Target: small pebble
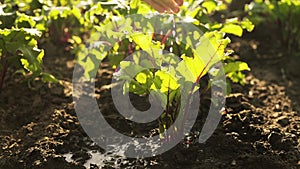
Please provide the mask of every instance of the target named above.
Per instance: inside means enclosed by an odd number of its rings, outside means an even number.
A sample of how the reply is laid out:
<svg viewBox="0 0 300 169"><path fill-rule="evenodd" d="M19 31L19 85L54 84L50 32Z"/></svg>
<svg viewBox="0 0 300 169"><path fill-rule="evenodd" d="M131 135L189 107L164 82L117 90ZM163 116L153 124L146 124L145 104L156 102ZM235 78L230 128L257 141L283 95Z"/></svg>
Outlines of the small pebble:
<svg viewBox="0 0 300 169"><path fill-rule="evenodd" d="M274 112L276 113L273 113L271 117L275 118L279 117L279 113L278 112Z"/></svg>
<svg viewBox="0 0 300 169"><path fill-rule="evenodd" d="M280 106L281 105L277 104L276 103L274 111L280 111Z"/></svg>

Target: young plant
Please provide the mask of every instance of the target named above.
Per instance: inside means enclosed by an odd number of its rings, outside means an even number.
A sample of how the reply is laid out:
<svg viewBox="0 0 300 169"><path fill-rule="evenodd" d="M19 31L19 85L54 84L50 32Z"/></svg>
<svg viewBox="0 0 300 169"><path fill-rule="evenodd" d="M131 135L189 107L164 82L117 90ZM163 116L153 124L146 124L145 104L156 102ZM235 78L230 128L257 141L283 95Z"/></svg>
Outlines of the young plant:
<svg viewBox="0 0 300 169"><path fill-rule="evenodd" d="M288 51L291 54L297 51L300 47L300 23L298 18L300 15L300 0L256 0L245 6L245 9L248 14L250 19L256 24L268 23L271 25L276 25L279 30L280 30L281 34L281 45L285 47Z"/></svg>
<svg viewBox="0 0 300 169"><path fill-rule="evenodd" d="M139 1L131 1L130 6L131 7L127 14L136 13L127 18L124 13L112 11L106 15L106 19L92 31L87 46L81 45L77 46L77 62L83 67L85 78L91 78L96 76L99 65L102 60L107 57L113 68L117 68L114 78L123 82L123 95L129 92L138 95L150 95L152 99L159 102L164 111L159 117L159 126L160 134L164 133L174 122L176 118L184 124L188 115L189 106L193 99L195 93L199 88L199 80L208 73L215 64L223 61L226 74L235 81L242 82L242 71L250 69L245 62L224 62L229 58L226 46L230 43L230 39L224 35L227 33L241 36L244 29L250 31L254 28L249 20L240 21L237 19L226 20L226 23L203 22L199 19L205 15L204 8L200 7L198 1L191 1L191 3L182 7L181 18L170 16L161 17L154 15L147 15L152 13L150 8ZM194 24L195 27L200 28L204 33L190 29L189 24ZM176 133L169 133L173 136L181 132L182 127L177 127L172 131L179 131ZM215 72L209 72L218 76L217 69L215 66ZM167 139L171 136L161 136ZM206 4L207 9L210 4Z"/></svg>
<svg viewBox="0 0 300 169"><path fill-rule="evenodd" d="M0 5L0 61L1 59L0 68L0 92L3 86L6 74L7 74L8 68L10 68L29 77L29 81L37 77L41 77L42 80L46 82L57 82L57 80L51 75L42 71L42 59L44 55L44 51L38 48L37 38L41 36L41 32L35 28L36 24L33 18L24 14L16 12L6 12L6 5Z"/></svg>

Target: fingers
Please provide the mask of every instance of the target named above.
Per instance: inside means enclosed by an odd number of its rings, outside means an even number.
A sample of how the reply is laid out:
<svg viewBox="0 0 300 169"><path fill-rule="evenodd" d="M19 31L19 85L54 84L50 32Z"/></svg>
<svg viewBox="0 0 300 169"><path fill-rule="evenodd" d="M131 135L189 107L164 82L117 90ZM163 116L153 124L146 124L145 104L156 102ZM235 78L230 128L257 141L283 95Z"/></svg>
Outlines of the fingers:
<svg viewBox="0 0 300 169"><path fill-rule="evenodd" d="M163 9L163 12L172 13L177 12L179 11L179 7L178 6L175 2L174 0L150 0L151 1L150 4L153 8L157 7L155 8ZM148 1L150 1L148 0L146 0Z"/></svg>
<svg viewBox="0 0 300 169"><path fill-rule="evenodd" d="M143 0L150 5L156 10L161 13L165 12L170 13L178 13L180 9L179 5L180 7L183 3L183 0Z"/></svg>
<svg viewBox="0 0 300 169"><path fill-rule="evenodd" d="M156 4L158 3L153 2L153 0L143 0L155 9L155 10L161 13L165 12L166 10L163 6Z"/></svg>
<svg viewBox="0 0 300 169"><path fill-rule="evenodd" d="M183 4L183 0L175 0L178 6L182 6Z"/></svg>
<svg viewBox="0 0 300 169"><path fill-rule="evenodd" d="M157 2L166 7L170 12L173 11L174 13L178 13L179 11L179 7L175 1L173 0L157 0Z"/></svg>

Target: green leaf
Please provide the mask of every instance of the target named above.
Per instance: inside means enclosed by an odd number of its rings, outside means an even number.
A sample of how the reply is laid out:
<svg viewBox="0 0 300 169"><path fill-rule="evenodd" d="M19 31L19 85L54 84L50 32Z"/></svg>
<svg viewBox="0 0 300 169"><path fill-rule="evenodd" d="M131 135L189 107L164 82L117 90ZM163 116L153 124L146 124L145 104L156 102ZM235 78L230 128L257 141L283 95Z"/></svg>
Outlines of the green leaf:
<svg viewBox="0 0 300 169"><path fill-rule="evenodd" d="M211 0L208 0L204 2L203 1L202 6L206 8L208 14L210 14L216 9L217 5L215 1Z"/></svg>
<svg viewBox="0 0 300 169"><path fill-rule="evenodd" d="M145 4L143 0L142 2L139 6L137 13L138 14L146 14L146 15L152 12L152 10L149 5Z"/></svg>
<svg viewBox="0 0 300 169"><path fill-rule="evenodd" d="M57 83L60 81L53 76L53 75L46 73L42 73L41 76L42 76L42 80L44 83L49 82Z"/></svg>
<svg viewBox="0 0 300 169"><path fill-rule="evenodd" d="M16 24L18 28L33 28L36 24L36 23L33 19L33 17L26 15L22 13L17 12L17 16L19 17L15 20L15 26Z"/></svg>
<svg viewBox="0 0 300 169"><path fill-rule="evenodd" d="M114 77L118 80L126 80L131 81L137 74L145 69L146 68L144 68L139 65L137 65L130 61L122 61L120 64L120 70L114 74Z"/></svg>
<svg viewBox="0 0 300 169"><path fill-rule="evenodd" d="M133 80L132 80L129 85L129 91L135 94L139 95L146 94L147 92L147 88L144 86L138 83L137 81Z"/></svg>
<svg viewBox="0 0 300 169"><path fill-rule="evenodd" d="M146 84L147 82L147 77L146 73L142 72L141 72L137 74L136 78L137 82L141 83L142 84Z"/></svg>
<svg viewBox="0 0 300 169"><path fill-rule="evenodd" d="M130 6L133 10L134 9L138 7L139 7L140 3L140 0L131 0L130 2Z"/></svg>
<svg viewBox="0 0 300 169"><path fill-rule="evenodd" d="M203 62L197 57L192 58L184 55L182 57L183 61L181 61L176 69L179 73L185 80L185 81L196 82L197 79L201 72L204 71L202 75L203 77L207 71L208 70L203 70L205 66Z"/></svg>
<svg viewBox="0 0 300 169"><path fill-rule="evenodd" d="M84 76L87 78L92 78L96 77L98 70L100 64L102 60L99 60L96 56L92 54L88 54L84 61L79 62L80 65L83 66L84 70Z"/></svg>
<svg viewBox="0 0 300 169"><path fill-rule="evenodd" d="M201 67L202 65L206 66L206 69L204 73L203 71L203 75L205 75L207 71L211 68L211 66L218 62L220 62L223 58L224 60L225 55L224 51L227 45L230 41L230 39L228 38L223 39L222 33L215 31L212 32L207 32L202 36L198 45L196 48L197 49L193 51L195 57L196 57L202 62Z"/></svg>
<svg viewBox="0 0 300 169"><path fill-rule="evenodd" d="M42 59L44 55L44 50L36 49L38 48L33 48L23 45L18 48L22 53L23 55L21 61L25 69L29 71L39 75L42 71Z"/></svg>
<svg viewBox="0 0 300 169"><path fill-rule="evenodd" d="M135 34L131 35L131 37L135 43L143 49L143 50L148 51L150 48L152 40L152 36L151 35L147 35L140 33L133 33Z"/></svg>
<svg viewBox="0 0 300 169"><path fill-rule="evenodd" d="M255 27L251 21L247 18L245 18L241 23L242 28L247 30L249 32L253 31L254 27Z"/></svg>
<svg viewBox="0 0 300 169"><path fill-rule="evenodd" d="M244 71L245 70L250 71L250 69L248 65L247 64L247 63L239 61L235 61L237 62L231 62L227 64L224 66L224 70L226 74L228 73L240 71Z"/></svg>
<svg viewBox="0 0 300 169"><path fill-rule="evenodd" d="M241 26L233 24L226 24L220 31L231 34L241 37L243 33L243 28L242 30Z"/></svg>
<svg viewBox="0 0 300 169"><path fill-rule="evenodd" d="M176 90L179 86L179 85L176 78L168 73L169 72L163 72L165 71L157 70L159 71L155 72L155 79L158 78L159 78L161 82L160 87L160 91L163 93L168 91L169 90L174 91L172 90Z"/></svg>

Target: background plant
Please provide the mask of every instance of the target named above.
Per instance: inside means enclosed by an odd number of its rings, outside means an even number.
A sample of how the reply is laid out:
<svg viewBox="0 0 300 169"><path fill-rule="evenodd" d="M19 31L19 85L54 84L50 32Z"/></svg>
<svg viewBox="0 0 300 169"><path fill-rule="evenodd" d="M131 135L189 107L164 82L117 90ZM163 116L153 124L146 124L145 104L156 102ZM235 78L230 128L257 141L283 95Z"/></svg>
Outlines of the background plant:
<svg viewBox="0 0 300 169"><path fill-rule="evenodd" d="M91 1L48 1L34 0L30 1L24 0L18 0L14 1L10 0L6 0L0 4L0 31L1 49L0 57L1 61L0 68L0 91L2 87L9 68L14 72L21 73L25 76L27 81L30 82L37 77L41 78L44 82L59 82L54 76L43 71L43 64L44 50L39 49L42 43L54 43L59 49L62 46L69 50L71 49L72 44L82 43L81 38L88 34L91 27L98 24L106 14L105 7L109 8L113 5L111 3L103 6L105 8L98 8L99 5L95 4Z"/></svg>
<svg viewBox="0 0 300 169"><path fill-rule="evenodd" d="M300 35L300 23L298 18L300 15L300 1L296 0L256 0L246 5L245 9L249 16L249 18L255 25L266 23L264 24L276 25L279 30L281 34L280 37L281 45L287 49L290 54L297 52L300 46L300 41L299 43Z"/></svg>
<svg viewBox="0 0 300 169"><path fill-rule="evenodd" d="M38 48L37 38L43 34L36 28L37 23L34 17L13 10L10 6L1 4L0 9L0 57L1 61L0 68L0 92L3 84L9 67L19 73L25 75L29 81L30 81L36 77L40 77L45 82L57 82L57 80L51 75L42 71L42 59L44 55L44 51Z"/></svg>

